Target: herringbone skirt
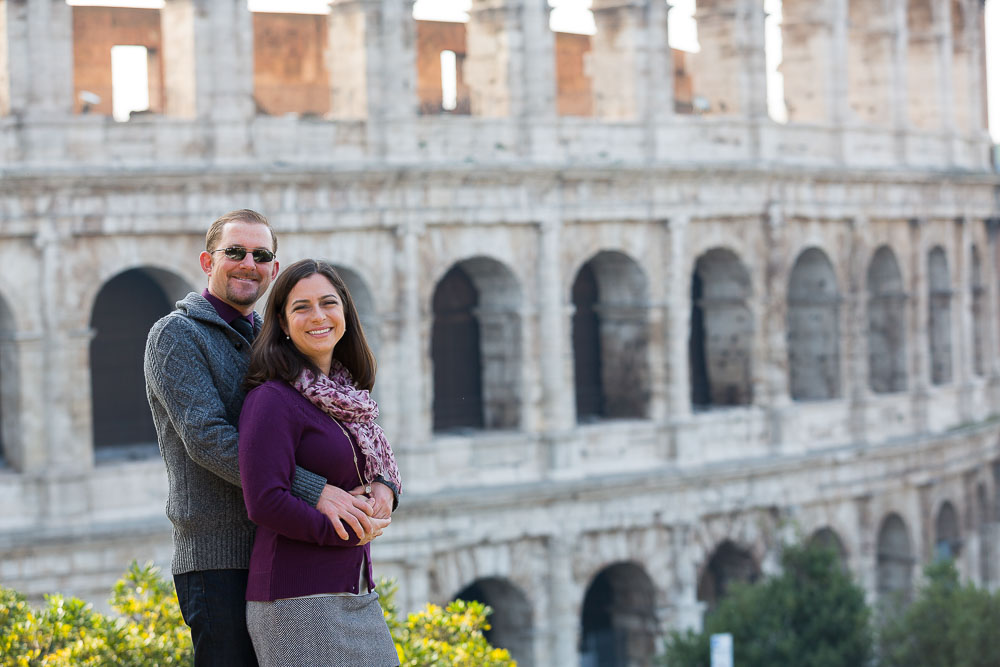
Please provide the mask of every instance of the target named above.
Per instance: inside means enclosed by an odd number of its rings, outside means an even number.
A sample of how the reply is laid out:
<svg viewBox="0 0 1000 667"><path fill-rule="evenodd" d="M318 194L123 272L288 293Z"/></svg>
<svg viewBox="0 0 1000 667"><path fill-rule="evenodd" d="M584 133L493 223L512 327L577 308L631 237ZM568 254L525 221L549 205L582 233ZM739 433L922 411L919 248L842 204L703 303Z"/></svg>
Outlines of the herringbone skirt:
<svg viewBox="0 0 1000 667"><path fill-rule="evenodd" d="M394 667L400 665L396 651L375 592L358 596L327 596L283 599L269 602L247 601L247 626L261 667Z"/></svg>

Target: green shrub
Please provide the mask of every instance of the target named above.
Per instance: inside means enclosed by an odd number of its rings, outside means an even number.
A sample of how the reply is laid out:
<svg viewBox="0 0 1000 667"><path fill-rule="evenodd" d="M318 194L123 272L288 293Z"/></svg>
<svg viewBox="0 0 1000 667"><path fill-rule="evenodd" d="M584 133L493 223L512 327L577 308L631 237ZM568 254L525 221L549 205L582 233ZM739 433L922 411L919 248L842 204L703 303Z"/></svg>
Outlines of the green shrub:
<svg viewBox="0 0 1000 667"><path fill-rule="evenodd" d="M141 567L133 562L113 589L110 604L115 614L104 615L93 610L91 605L76 598L48 595L41 610L34 610L18 592L0 587L0 667L103 667L110 664L128 667L152 667L192 664L193 652L189 630L183 622L172 582L161 577L158 568L150 564ZM453 601L445 609L430 604L422 611L400 621L395 600L396 584L383 580L378 587L384 612L402 664L407 667L517 667L506 650L491 647L483 635L490 609L477 602Z"/></svg>

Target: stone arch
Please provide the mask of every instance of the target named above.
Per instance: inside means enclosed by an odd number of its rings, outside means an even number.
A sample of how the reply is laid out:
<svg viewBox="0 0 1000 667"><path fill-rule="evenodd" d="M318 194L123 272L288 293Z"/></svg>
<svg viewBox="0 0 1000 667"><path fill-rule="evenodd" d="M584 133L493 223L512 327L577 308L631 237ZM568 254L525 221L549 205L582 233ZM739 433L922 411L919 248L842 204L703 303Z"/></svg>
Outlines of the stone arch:
<svg viewBox="0 0 1000 667"><path fill-rule="evenodd" d="M935 521L935 532L934 553L936 559L946 559L955 560L959 556L962 545L958 515L951 501L944 501L939 509Z"/></svg>
<svg viewBox="0 0 1000 667"><path fill-rule="evenodd" d="M972 370L978 376L983 377L986 372L986 363L988 355L987 346L988 335L987 330L987 291L984 282L980 254L976 245L972 245L970 249L970 285L972 328Z"/></svg>
<svg viewBox="0 0 1000 667"><path fill-rule="evenodd" d="M825 549L834 552L844 571L848 570L848 555L847 550L842 540L837 532L832 528L827 526L817 530L808 538L808 545Z"/></svg>
<svg viewBox="0 0 1000 667"><path fill-rule="evenodd" d="M876 250L870 263L867 274L868 302L868 334L869 386L874 393L893 393L905 391L907 386L907 375L905 342L906 320L905 306L907 297L904 291L902 276L894 253L888 245L882 245Z"/></svg>
<svg viewBox="0 0 1000 667"><path fill-rule="evenodd" d="M93 303L90 322L94 335L90 345L91 397L93 441L98 460L108 455L120 456L124 453L138 455L155 451L156 436L145 395L143 369L143 360L146 337L153 322L173 310L173 301L170 297L189 291L183 279L157 268L146 267L129 269L112 277L102 285Z"/></svg>
<svg viewBox="0 0 1000 667"><path fill-rule="evenodd" d="M986 586L992 583L994 567L993 528L992 515L988 498L988 493L985 484L979 483L976 488L977 530L979 540L979 569L980 585Z"/></svg>
<svg viewBox="0 0 1000 667"><path fill-rule="evenodd" d="M603 568L590 583L584 597L581 615L580 650L581 666L619 667L632 666L651 666L658 649L658 624L656 613L654 584L642 566L634 562L619 562Z"/></svg>
<svg viewBox="0 0 1000 667"><path fill-rule="evenodd" d="M877 546L877 557L876 586L879 599L890 604L908 602L912 595L912 573L915 561L908 529L903 519L897 513L892 513L884 518L878 533Z"/></svg>
<svg viewBox="0 0 1000 667"><path fill-rule="evenodd" d="M369 345L376 356L380 345L380 321L376 307L373 293L367 281L356 271L343 265L339 265L331 261L327 260L335 269L345 283L357 310L360 321Z"/></svg>
<svg viewBox="0 0 1000 667"><path fill-rule="evenodd" d="M749 306L752 290L749 273L736 254L725 248L712 248L697 258L692 276L691 300L692 308L689 341L689 360L691 383L691 400L694 407L749 405L752 401L752 378L753 318Z"/></svg>
<svg viewBox="0 0 1000 667"><path fill-rule="evenodd" d="M631 257L616 251L602 251L585 263L577 273L572 289L573 314L572 327L577 415L578 421L621 418L641 418L647 416L650 391L647 349L649 339L647 281L639 265Z"/></svg>
<svg viewBox="0 0 1000 667"><path fill-rule="evenodd" d="M840 295L833 267L826 254L818 248L812 247L800 253L792 269L789 280L786 335L789 361L789 391L792 399L801 401L834 399L839 397L841 392L839 319Z"/></svg>
<svg viewBox="0 0 1000 667"><path fill-rule="evenodd" d="M433 412L435 432L464 428L513 429L520 425L521 403L521 291L517 279L507 266L491 258L476 257L455 263L436 285L432 299L433 317L431 340L434 386Z"/></svg>
<svg viewBox="0 0 1000 667"><path fill-rule="evenodd" d="M928 333L930 360L931 382L936 385L946 384L952 381L951 303L952 291L947 259L944 249L940 246L935 246L928 254L929 324Z"/></svg>
<svg viewBox="0 0 1000 667"><path fill-rule="evenodd" d="M729 591L732 585L737 582L754 583L761 575L760 567L750 550L746 549L727 539L720 544L711 555L700 576L697 591L697 598L706 604L706 609L709 613L714 610Z"/></svg>
<svg viewBox="0 0 1000 667"><path fill-rule="evenodd" d="M17 454L20 450L21 441L19 387L18 352L16 342L17 326L12 312L6 300L0 295L0 467L16 465Z"/></svg>
<svg viewBox="0 0 1000 667"><path fill-rule="evenodd" d="M490 606L493 613L488 617L491 628L485 631L484 635L491 645L508 650L519 666L534 667L534 629L532 605L523 591L508 579L497 577L488 577L475 580L456 594L453 598L469 601L477 601Z"/></svg>

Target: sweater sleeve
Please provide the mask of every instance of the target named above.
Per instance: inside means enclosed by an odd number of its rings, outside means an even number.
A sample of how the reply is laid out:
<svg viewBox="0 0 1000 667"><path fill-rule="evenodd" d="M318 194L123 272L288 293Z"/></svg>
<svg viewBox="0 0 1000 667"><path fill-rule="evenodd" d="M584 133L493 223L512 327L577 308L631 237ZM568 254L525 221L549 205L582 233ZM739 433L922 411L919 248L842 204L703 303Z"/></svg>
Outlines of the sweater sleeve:
<svg viewBox="0 0 1000 667"><path fill-rule="evenodd" d="M194 335L183 326L181 319L171 319L152 331L148 341L144 365L146 381L150 391L161 404L190 458L196 463L231 484L238 486L240 482L237 448L238 438L236 426L227 420L225 404L215 385L208 360L197 344Z"/></svg>
<svg viewBox="0 0 1000 667"><path fill-rule="evenodd" d="M295 452L301 430L295 411L273 387L263 385L254 389L247 397L240 417L239 464L245 502L250 520L288 538L328 546L356 546L360 540L352 531L348 531L349 539L344 541L337 535L329 519L309 504L291 494L292 478L296 475Z"/></svg>

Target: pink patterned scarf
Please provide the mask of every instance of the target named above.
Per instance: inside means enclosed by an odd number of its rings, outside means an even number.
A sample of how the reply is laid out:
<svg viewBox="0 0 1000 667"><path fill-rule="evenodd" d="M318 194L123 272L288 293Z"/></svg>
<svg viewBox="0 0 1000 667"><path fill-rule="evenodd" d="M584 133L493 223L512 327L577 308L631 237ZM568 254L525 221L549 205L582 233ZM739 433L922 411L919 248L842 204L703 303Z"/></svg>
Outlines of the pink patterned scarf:
<svg viewBox="0 0 1000 667"><path fill-rule="evenodd" d="M329 376L317 375L305 368L293 384L302 395L327 414L341 422L344 427L354 438L366 458L365 476L369 481L381 476L396 486L397 493L402 491L398 468L392 450L385 437L383 430L375 421L379 415L378 405L371 397L369 391L357 389L349 372L341 363L334 359Z"/></svg>

